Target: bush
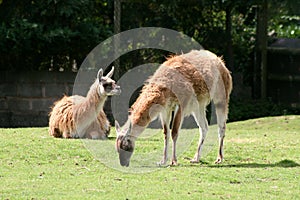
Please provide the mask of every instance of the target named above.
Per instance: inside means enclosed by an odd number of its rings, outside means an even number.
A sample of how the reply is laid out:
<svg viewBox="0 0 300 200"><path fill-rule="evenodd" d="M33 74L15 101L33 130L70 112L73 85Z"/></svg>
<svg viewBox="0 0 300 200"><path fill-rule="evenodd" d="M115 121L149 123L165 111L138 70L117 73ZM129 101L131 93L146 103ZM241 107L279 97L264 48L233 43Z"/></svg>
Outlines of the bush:
<svg viewBox="0 0 300 200"><path fill-rule="evenodd" d="M247 120L247 119L263 117L272 116L286 115L293 114L300 114L300 108L293 108L287 105L280 104L276 104L270 101L264 100L254 100L244 101L236 100L232 99L230 102L229 109L229 121L234 121Z"/></svg>
<svg viewBox="0 0 300 200"><path fill-rule="evenodd" d="M52 64L55 71L61 67L65 69L71 69L74 59L79 65L89 52L99 43L111 35L113 30L112 21L107 19L112 11L112 3L108 4L108 1L101 1L83 0L79 1L67 0L56 0L40 1L18 0L14 1L4 0L0 2L0 70L47 70Z"/></svg>

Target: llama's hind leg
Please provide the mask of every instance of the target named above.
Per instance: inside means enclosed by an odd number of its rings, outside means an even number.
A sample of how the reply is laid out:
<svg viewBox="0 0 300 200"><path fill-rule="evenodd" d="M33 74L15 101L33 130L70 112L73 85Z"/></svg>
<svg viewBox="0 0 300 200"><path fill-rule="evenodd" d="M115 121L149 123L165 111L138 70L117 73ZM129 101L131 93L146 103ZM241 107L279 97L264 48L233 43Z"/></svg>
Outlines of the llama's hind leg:
<svg viewBox="0 0 300 200"><path fill-rule="evenodd" d="M175 113L173 121L171 134L172 136L172 158L171 165L177 165L176 147L177 137L178 139L178 134L182 124L183 119L182 115L182 111L180 107L175 111Z"/></svg>
<svg viewBox="0 0 300 200"><path fill-rule="evenodd" d="M200 135L198 145L197 150L194 157L190 162L193 163L199 163L203 146L204 141L208 130L208 123L206 118L205 107L206 106L199 106L199 109L197 113L196 111L193 115L196 122L199 127L199 131Z"/></svg>
<svg viewBox="0 0 300 200"><path fill-rule="evenodd" d="M218 124L218 130L219 144L218 155L216 160L215 163L218 164L222 162L224 158L223 152L223 148L225 133L226 128L227 112L227 105L223 103L219 103L215 105L216 109L217 120Z"/></svg>

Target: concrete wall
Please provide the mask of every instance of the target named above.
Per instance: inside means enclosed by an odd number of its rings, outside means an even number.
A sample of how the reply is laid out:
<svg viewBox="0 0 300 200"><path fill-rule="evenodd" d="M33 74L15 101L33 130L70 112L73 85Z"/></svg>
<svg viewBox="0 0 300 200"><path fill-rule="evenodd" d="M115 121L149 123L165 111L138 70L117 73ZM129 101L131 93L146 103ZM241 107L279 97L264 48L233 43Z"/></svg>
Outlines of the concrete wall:
<svg viewBox="0 0 300 200"><path fill-rule="evenodd" d="M1 72L0 77L0 127L27 127L48 126L48 113L50 112L50 108L56 100L60 99L64 94L69 95L76 94L85 96L90 86L96 77L97 71L90 72L80 72L79 74L71 72L17 72L19 73L11 72ZM234 88L232 97L239 99L247 99L251 98L251 88L243 86L242 81L243 83L242 75L238 74L233 75ZM111 106L110 99L108 99L104 107L106 113L111 122L113 122L113 117L111 113ZM160 122L156 123L160 126Z"/></svg>
<svg viewBox="0 0 300 200"><path fill-rule="evenodd" d="M21 72L17 73L13 72L1 72L0 79L0 127L18 127L43 126L47 126L48 120L48 113L53 102L60 98L65 94L69 95L72 94L73 86L76 75L76 73L68 72Z"/></svg>

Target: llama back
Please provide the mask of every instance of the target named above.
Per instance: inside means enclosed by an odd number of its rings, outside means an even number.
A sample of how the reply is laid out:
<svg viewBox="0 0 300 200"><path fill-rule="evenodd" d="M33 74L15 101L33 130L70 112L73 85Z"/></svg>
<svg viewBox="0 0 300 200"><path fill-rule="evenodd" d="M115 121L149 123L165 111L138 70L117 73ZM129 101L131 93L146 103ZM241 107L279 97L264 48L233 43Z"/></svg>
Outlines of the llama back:
<svg viewBox="0 0 300 200"><path fill-rule="evenodd" d="M69 133L75 130L75 127L73 115L73 106L74 102L73 102L72 98L65 96L63 98L55 102L51 112L50 111L49 117L50 115L49 122L49 134L55 137L62 137L63 132L64 133Z"/></svg>
<svg viewBox="0 0 300 200"><path fill-rule="evenodd" d="M186 54L180 55L195 67L200 74L200 75L204 80L209 92L210 99L213 100L215 105L219 104L226 105L226 109L225 113L226 117L228 113L228 106L230 94L232 90L232 78L229 70L225 66L225 64L222 58L218 57L213 53L206 50L202 50L198 51L194 50Z"/></svg>
<svg viewBox="0 0 300 200"><path fill-rule="evenodd" d="M202 51L192 51L188 54L183 55L185 59L189 60L201 73L205 80L209 88L213 90L216 84L221 85L223 90L225 91L226 99L229 99L229 96L232 90L232 79L230 71L225 67L225 64L222 58L218 57L214 54L211 52L204 50L200 50ZM209 81L210 77L214 78L215 82Z"/></svg>
<svg viewBox="0 0 300 200"><path fill-rule="evenodd" d="M218 57L214 54L208 51L204 50L196 51L198 50L194 50L189 53L171 57L166 61L162 64L152 77L147 81L150 83L155 83L159 85L166 86L172 91L177 93L176 96L189 95L189 93L192 93L199 97L198 99L209 96L212 100L216 91L216 86L220 84L221 81L224 88L228 97L232 89L232 83L230 73L226 67L222 59Z"/></svg>

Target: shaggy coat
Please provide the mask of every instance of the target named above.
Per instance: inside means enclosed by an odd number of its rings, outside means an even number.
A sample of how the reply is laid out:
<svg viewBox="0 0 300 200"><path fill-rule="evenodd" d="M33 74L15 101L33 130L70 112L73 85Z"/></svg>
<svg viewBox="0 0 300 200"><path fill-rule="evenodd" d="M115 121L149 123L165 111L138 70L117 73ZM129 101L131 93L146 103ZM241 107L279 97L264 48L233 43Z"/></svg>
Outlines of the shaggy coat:
<svg viewBox="0 0 300 200"><path fill-rule="evenodd" d="M92 85L86 97L75 95L70 97L66 96L54 103L52 110L49 115L49 134L55 137L72 138L80 138L99 139L103 139L107 137L110 131L110 124L103 110L103 106L108 95L120 94L120 87L116 85L114 81L110 77L112 76L113 70L106 76L102 78L102 68L101 71L99 69L98 77Z"/></svg>
<svg viewBox="0 0 300 200"><path fill-rule="evenodd" d="M167 159L169 133L170 131L169 126L171 119L172 111L175 111L171 134L173 142L172 160L171 164L177 164L176 151L176 142L181 125L184 117L188 115L192 114L200 129L200 137L197 151L194 158L191 162L199 162L202 147L208 128L207 121L205 115L206 106L212 101L215 103L219 129L219 154L216 162L219 163L223 160L223 141L225 134L225 124L227 119L229 98L232 88L232 78L222 59L210 52L205 50L194 50L188 53L168 58L157 70L152 77L149 78L136 102L131 106L129 119L126 125L128 127L125 131L118 127L118 136L124 140L130 140L133 146L136 139L150 122L160 115L165 136L164 155L160 164L165 164ZM121 164L128 166L131 154L126 156L122 156L122 142L117 138L116 146L119 154Z"/></svg>
<svg viewBox="0 0 300 200"><path fill-rule="evenodd" d="M49 125L49 134L55 137L62 137L66 138L79 137L79 134L72 135L69 133L74 133L76 129L74 121L74 109L76 105L76 107L83 106L79 104L84 102L85 97L75 95L69 97L65 96L61 99L55 102L51 112L49 115L50 116ZM110 132L110 124L102 108L97 116L97 119L93 121L86 132L92 133L93 129L97 132L98 131L99 138L104 138L108 136ZM86 135L86 134L82 137L91 138L94 137L90 134Z"/></svg>

